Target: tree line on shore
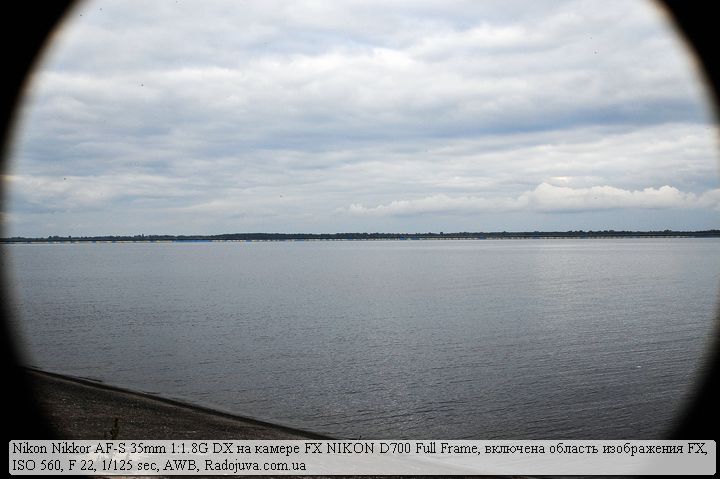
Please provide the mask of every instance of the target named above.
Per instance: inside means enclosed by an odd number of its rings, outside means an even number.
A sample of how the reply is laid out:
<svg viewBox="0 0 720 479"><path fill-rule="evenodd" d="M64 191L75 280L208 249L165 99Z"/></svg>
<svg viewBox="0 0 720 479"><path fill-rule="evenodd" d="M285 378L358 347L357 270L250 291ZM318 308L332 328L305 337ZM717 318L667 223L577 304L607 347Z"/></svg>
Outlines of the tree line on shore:
<svg viewBox="0 0 720 479"><path fill-rule="evenodd" d="M416 240L439 239L537 239L568 238L620 238L665 237L720 237L720 230L684 231L666 230L661 231L591 230L512 232L457 232L447 233L443 232L411 233L304 233L233 233L213 235L133 235L69 236L21 237L0 238L0 242L6 243L23 242L41 242L45 243L64 242L90 242L94 241L123 242L191 241L287 241L310 240Z"/></svg>

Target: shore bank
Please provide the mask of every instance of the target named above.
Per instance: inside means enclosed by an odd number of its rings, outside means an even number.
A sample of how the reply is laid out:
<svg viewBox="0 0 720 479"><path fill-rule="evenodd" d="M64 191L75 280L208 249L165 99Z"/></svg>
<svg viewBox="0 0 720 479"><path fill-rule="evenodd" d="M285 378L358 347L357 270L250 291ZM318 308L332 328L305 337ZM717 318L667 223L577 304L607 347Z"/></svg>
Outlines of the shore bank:
<svg viewBox="0 0 720 479"><path fill-rule="evenodd" d="M206 408L115 387L91 380L70 377L27 368L28 379L35 397L56 435L59 439L108 439L115 433L117 439L254 439L330 439L325 436L216 411Z"/></svg>

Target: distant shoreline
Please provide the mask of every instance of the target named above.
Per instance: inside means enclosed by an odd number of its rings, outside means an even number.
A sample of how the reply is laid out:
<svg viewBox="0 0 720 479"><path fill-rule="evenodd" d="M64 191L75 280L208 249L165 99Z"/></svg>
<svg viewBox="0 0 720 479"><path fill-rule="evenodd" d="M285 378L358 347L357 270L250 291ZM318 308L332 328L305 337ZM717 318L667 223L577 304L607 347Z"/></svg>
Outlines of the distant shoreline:
<svg viewBox="0 0 720 479"><path fill-rule="evenodd" d="M578 230L559 232L487 232L429 233L335 233L331 234L291 233L240 233L213 235L159 235L111 236L51 236L43 238L30 238L22 237L0 238L0 243L141 243L176 242L257 242L280 241L335 241L444 240L501 240L524 239L592 239L625 238L720 238L720 230L686 231L617 231L613 230L593 231Z"/></svg>

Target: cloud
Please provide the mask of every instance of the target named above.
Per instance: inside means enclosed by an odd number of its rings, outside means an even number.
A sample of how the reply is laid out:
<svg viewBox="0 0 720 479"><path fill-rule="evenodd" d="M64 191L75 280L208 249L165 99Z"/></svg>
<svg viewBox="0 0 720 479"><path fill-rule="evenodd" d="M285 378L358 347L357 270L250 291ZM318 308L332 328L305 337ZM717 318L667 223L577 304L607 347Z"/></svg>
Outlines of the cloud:
<svg viewBox="0 0 720 479"><path fill-rule="evenodd" d="M530 208L544 212L572 212L594 210L605 210L629 208L659 209L711 208L720 211L720 202L717 201L720 190L710 190L699 196L692 193L685 193L674 187L666 185L658 188L647 187L641 190L628 191L610 186L598 186L574 189L567 187L559 187L544 183L522 196L527 197Z"/></svg>
<svg viewBox="0 0 720 479"><path fill-rule="evenodd" d="M616 1L463 1L383 2L372 0L339 2L285 1L129 2L88 1L77 6L30 85L15 145L6 204L18 234L61 233L50 229L47 214L53 214L53 228L125 229L163 233L177 227L212 234L253 228L333 231L375 227L358 219L387 218L382 228L423 228L433 215L454 211L457 230L477 211L532 211L539 214L586 208L621 209L613 204L690 204L693 194L708 226L717 222L710 191L717 187L716 134L691 62L663 18L649 3ZM403 210L403 218L418 217L418 223L390 223ZM647 185L656 185L657 195L642 193ZM351 204L358 214L343 215ZM662 188L657 185L673 185L677 193Z"/></svg>
<svg viewBox="0 0 720 479"><path fill-rule="evenodd" d="M117 202L124 198L146 201L154 199L168 200L172 198L182 200L182 189L181 180L159 176L141 175L68 176L62 177L11 175L3 175L4 182L15 194L13 200L32 206L37 210L58 211L97 209L101 210L109 205Z"/></svg>
<svg viewBox="0 0 720 479"><path fill-rule="evenodd" d="M369 207L359 204L353 204L343 210L351 214L360 215L391 215L462 214L468 214L482 212L501 212L527 210L546 213L571 212L581 212L620 209L686 209L709 208L720 212L720 189L707 191L698 196L692 193L686 193L667 185L657 188L648 187L641 190L630 191L610 186L595 186L588 188L569 188L542 183L533 190L527 191L515 198L507 197L494 198L471 196L452 197L445 195L437 195L411 200L396 200L384 205Z"/></svg>
<svg viewBox="0 0 720 479"><path fill-rule="evenodd" d="M122 6L102 2L102 13L90 3L84 17L69 24L46 71L37 75L33 106L38 127L72 129L71 142L101 131L135 137L163 128L173 140L173 132L224 143L224 149L282 144L332 143L399 138L465 138L488 132L545 131L581 124L653 124L698 120L705 110L695 99L701 93L698 85L688 81L689 63L650 7L619 3L610 8L590 2L545 4L531 10L536 18L518 13L528 5L476 7L464 2L398 6L379 16L372 8L353 2L337 6L309 2L260 4L215 3L173 7L142 4L143 15L137 14L141 4L129 3ZM492 8L512 11L515 17L498 19Z"/></svg>

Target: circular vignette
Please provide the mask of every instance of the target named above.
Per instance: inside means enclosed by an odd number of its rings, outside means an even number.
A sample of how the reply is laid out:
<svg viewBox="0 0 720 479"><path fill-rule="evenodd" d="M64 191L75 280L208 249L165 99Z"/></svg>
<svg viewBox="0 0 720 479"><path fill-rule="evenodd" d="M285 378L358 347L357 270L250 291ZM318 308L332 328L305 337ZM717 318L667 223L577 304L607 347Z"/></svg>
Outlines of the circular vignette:
<svg viewBox="0 0 720 479"><path fill-rule="evenodd" d="M58 0L39 4L31 2L10 2L4 8L5 27L1 30L6 53L2 99L2 122L0 126L3 133L1 168L3 172L12 146L15 116L28 75L39 63L53 33L67 14L80 2L76 0ZM712 4L677 0L655 0L656 4L672 17L679 37L685 39L689 54L695 56L714 112L716 123L720 110L718 82L718 62L715 43L716 36L715 23L711 19ZM32 391L27 383L25 370L18 364L19 352L14 342L7 321L2 322L2 345L5 356L7 389L6 398L9 402L6 407L11 419L5 428L8 439L45 439L57 437L32 398ZM710 369L697 385L695 402L687 405L681 416L680 424L671 435L671 439L714 439L715 430L709 419L717 398L714 386L718 379L717 367L720 332L716 326L708 362ZM0 276L0 311L5 319L10 313L7 298L8 279L3 270ZM4 206L5 192L0 181L0 204ZM720 321L720 307L716 314L716 325ZM0 223L0 238L5 233Z"/></svg>
<svg viewBox="0 0 720 479"><path fill-rule="evenodd" d="M2 107L2 120L0 126L2 133L2 155L0 159L0 173L4 173L12 146L16 115L27 79L33 68L37 66L50 37L63 18L78 2L71 0L59 0L40 4L36 2L10 2L3 7L2 43L6 54L3 72ZM6 422L5 433L8 440L23 438L32 439L49 439L57 436L49 425L34 399L26 377L26 371L18 364L19 352L7 320L11 312L8 300L8 280L4 266L4 259L0 250L0 263L4 267L0 274L0 315L4 319L0 325L2 338L0 343L5 357L6 405ZM4 182L0 180L0 215L4 215L5 197ZM0 237L4 237L4 226L0 221Z"/></svg>
<svg viewBox="0 0 720 479"><path fill-rule="evenodd" d="M718 124L720 112L720 96L718 60L716 41L718 35L709 18L709 7L695 2L683 2L679 0L655 0L656 4L667 12L671 17L679 38L685 40L688 54L693 56L698 66L700 76L704 83L707 99L711 103L715 123ZM718 396L716 392L720 344L720 301L716 300L716 310L714 336L710 340L711 348L707 358L708 371L698 382L695 392L696 396L693 402L685 406L685 410L681 412L679 425L671 434L671 439L690 439L695 438L714 439L717 430L711 425L710 419L717 403Z"/></svg>

